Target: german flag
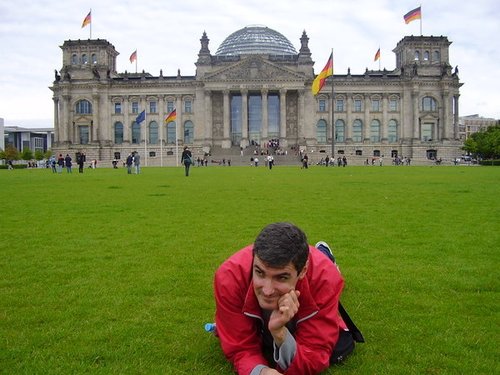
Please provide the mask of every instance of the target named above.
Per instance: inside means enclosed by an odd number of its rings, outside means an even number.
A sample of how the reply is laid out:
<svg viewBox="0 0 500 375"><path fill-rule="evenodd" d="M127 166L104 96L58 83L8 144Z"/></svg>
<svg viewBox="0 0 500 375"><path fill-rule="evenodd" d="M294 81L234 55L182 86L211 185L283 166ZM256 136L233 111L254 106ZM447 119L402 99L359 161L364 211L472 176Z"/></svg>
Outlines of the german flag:
<svg viewBox="0 0 500 375"><path fill-rule="evenodd" d="M326 81L326 78L333 75L333 52L332 52L329 58L327 63L323 69L314 80L312 86L312 91L313 95L317 95L324 85Z"/></svg>
<svg viewBox="0 0 500 375"><path fill-rule="evenodd" d="M168 124L168 123L176 120L176 109L173 109L167 116L165 119L165 123Z"/></svg>
<svg viewBox="0 0 500 375"><path fill-rule="evenodd" d="M421 6L410 11L406 14L404 16L404 20L406 24L408 24L413 21L419 19L421 19Z"/></svg>
<svg viewBox="0 0 500 375"><path fill-rule="evenodd" d="M82 26L81 27L83 28L91 23L91 11L89 11L88 15L85 17L82 23Z"/></svg>

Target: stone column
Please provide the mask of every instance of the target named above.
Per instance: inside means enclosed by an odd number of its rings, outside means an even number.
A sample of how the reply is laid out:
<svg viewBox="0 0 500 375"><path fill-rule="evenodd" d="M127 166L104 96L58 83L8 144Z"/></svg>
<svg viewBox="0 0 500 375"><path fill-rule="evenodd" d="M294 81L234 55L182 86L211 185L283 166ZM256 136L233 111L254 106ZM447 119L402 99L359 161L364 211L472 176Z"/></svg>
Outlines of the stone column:
<svg viewBox="0 0 500 375"><path fill-rule="evenodd" d="M382 120L380 136L381 137L381 141L387 141L388 139L388 99L387 94L383 94L382 101Z"/></svg>
<svg viewBox="0 0 500 375"><path fill-rule="evenodd" d="M56 144L59 142L60 132L61 131L59 127L60 122L59 117L59 98L55 96L53 97L54 107L54 136L55 134L54 140Z"/></svg>
<svg viewBox="0 0 500 375"><path fill-rule="evenodd" d="M70 109L69 111L71 96L69 95L63 95L63 123L61 128L62 132L61 133L61 137L60 141L65 142L67 142L66 143L70 141L70 135L72 134L73 124L70 117Z"/></svg>
<svg viewBox="0 0 500 375"><path fill-rule="evenodd" d="M166 135L165 128L166 128L165 119L167 115L165 112L165 103L164 96L160 94L159 99L158 105L159 121L158 125L159 137L159 144L161 148L164 144Z"/></svg>
<svg viewBox="0 0 500 375"><path fill-rule="evenodd" d="M231 146L230 131L230 103L229 94L230 94L229 90L224 90L223 93L223 133L222 148L230 148Z"/></svg>
<svg viewBox="0 0 500 375"><path fill-rule="evenodd" d="M129 113L130 109L129 108L130 104L128 96L125 96L123 102L123 111L124 115L123 130L123 142L126 143L130 144L131 138L131 124L129 118Z"/></svg>
<svg viewBox="0 0 500 375"><path fill-rule="evenodd" d="M346 114L345 135L345 141L343 142L352 142L352 124L353 120L352 109L353 104L352 95L350 94L346 94Z"/></svg>
<svg viewBox="0 0 500 375"><path fill-rule="evenodd" d="M442 93L442 99L443 103L442 108L442 114L440 124L441 128L438 134L438 138L436 138L438 141L447 140L449 139L448 129L453 125L450 123L451 115L450 110L452 107L450 104L450 96L448 90L444 90Z"/></svg>
<svg viewBox="0 0 500 375"><path fill-rule="evenodd" d="M315 139L315 133L313 129L315 129L316 124L312 124L313 121L307 122L305 116L305 90L298 90L298 97L297 106L298 104L297 113L297 125L298 129L302 128L304 131L304 136L308 139Z"/></svg>
<svg viewBox="0 0 500 375"><path fill-rule="evenodd" d="M213 139L213 134L212 111L212 93L209 89L204 92L205 122L204 132L205 136L205 146L212 145Z"/></svg>
<svg viewBox="0 0 500 375"><path fill-rule="evenodd" d="M93 93L92 97L93 101L93 120L92 124L89 124L90 129L89 130L89 143L95 142L99 142L101 140L99 136L100 120L100 104L99 106L100 95L97 93Z"/></svg>
<svg viewBox="0 0 500 375"><path fill-rule="evenodd" d="M178 141L182 141L182 144L184 141L183 124L182 115L183 111L182 104L182 98L179 94L176 98L176 102L175 106L176 110L176 137Z"/></svg>
<svg viewBox="0 0 500 375"><path fill-rule="evenodd" d="M362 142L367 141L371 141L370 138L370 127L371 129L370 115L371 101L369 95L365 95L364 98L364 106L363 133L363 137Z"/></svg>
<svg viewBox="0 0 500 375"><path fill-rule="evenodd" d="M413 114L412 130L413 138L416 139L420 139L419 134L420 134L419 113L419 94L418 92L415 88L412 92Z"/></svg>
<svg viewBox="0 0 500 375"><path fill-rule="evenodd" d="M262 120L261 133L261 137L264 142L267 142L268 138L268 126L269 128L268 119L268 90L266 89L262 89L261 91L262 103L261 101L262 109Z"/></svg>
<svg viewBox="0 0 500 375"><path fill-rule="evenodd" d="M242 99L242 141L243 147L245 147L249 144L248 135L248 90L243 90L241 91Z"/></svg>
<svg viewBox="0 0 500 375"><path fill-rule="evenodd" d="M144 96L140 96L139 109L139 115L143 110L147 111L145 113L145 119L140 125L140 130L141 138L139 143L142 143L146 141L147 137L148 118L146 97Z"/></svg>
<svg viewBox="0 0 500 375"><path fill-rule="evenodd" d="M285 89L280 89L280 140L286 141L287 133L286 125L287 121L286 117L287 109L286 96L287 90Z"/></svg>
<svg viewBox="0 0 500 375"><path fill-rule="evenodd" d="M459 124L459 96L458 94L454 96L454 116L453 131L453 135L455 140L459 139L459 128L458 130Z"/></svg>

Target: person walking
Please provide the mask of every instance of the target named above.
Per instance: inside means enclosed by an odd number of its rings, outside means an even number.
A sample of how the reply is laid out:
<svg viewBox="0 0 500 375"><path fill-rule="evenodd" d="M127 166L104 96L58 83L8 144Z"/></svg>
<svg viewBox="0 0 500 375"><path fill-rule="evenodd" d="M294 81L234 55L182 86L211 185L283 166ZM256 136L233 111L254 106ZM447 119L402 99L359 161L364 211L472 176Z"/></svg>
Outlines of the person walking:
<svg viewBox="0 0 500 375"><path fill-rule="evenodd" d="M188 147L189 146L184 146L184 148L181 157L181 165L182 163L185 167L185 176L189 176L189 170L192 163L192 154Z"/></svg>
<svg viewBox="0 0 500 375"><path fill-rule="evenodd" d="M133 159L135 168L135 172L136 174L140 174L140 156L138 152L136 150L133 154Z"/></svg>
<svg viewBox="0 0 500 375"><path fill-rule="evenodd" d="M132 172L132 170L133 158L131 153L129 153L126 160L127 170L127 174L131 174Z"/></svg>

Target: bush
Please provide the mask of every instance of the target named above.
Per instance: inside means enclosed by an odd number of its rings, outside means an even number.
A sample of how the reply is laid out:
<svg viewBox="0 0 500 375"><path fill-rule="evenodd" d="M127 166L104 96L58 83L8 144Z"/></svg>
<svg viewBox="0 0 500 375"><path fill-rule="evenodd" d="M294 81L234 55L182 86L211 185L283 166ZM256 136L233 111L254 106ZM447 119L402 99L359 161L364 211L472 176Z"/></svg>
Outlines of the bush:
<svg viewBox="0 0 500 375"><path fill-rule="evenodd" d="M499 159L496 159L492 160L483 160L479 161L479 164L485 166L500 166L500 161Z"/></svg>
<svg viewBox="0 0 500 375"><path fill-rule="evenodd" d="M14 164L13 167L15 169L25 169L27 168L27 164ZM8 165L6 164L4 165L0 165L0 169L8 169Z"/></svg>

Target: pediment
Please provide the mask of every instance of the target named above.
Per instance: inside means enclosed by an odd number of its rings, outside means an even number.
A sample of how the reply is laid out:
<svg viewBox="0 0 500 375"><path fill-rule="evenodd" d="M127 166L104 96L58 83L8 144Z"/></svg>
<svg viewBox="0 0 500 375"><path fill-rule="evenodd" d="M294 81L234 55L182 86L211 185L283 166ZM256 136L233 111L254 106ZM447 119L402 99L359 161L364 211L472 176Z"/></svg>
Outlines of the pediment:
<svg viewBox="0 0 500 375"><path fill-rule="evenodd" d="M296 72L286 67L278 65L280 63L273 63L260 56L248 56L235 63L213 72L207 73L203 79L207 81L259 81L291 81L304 80L304 75Z"/></svg>

